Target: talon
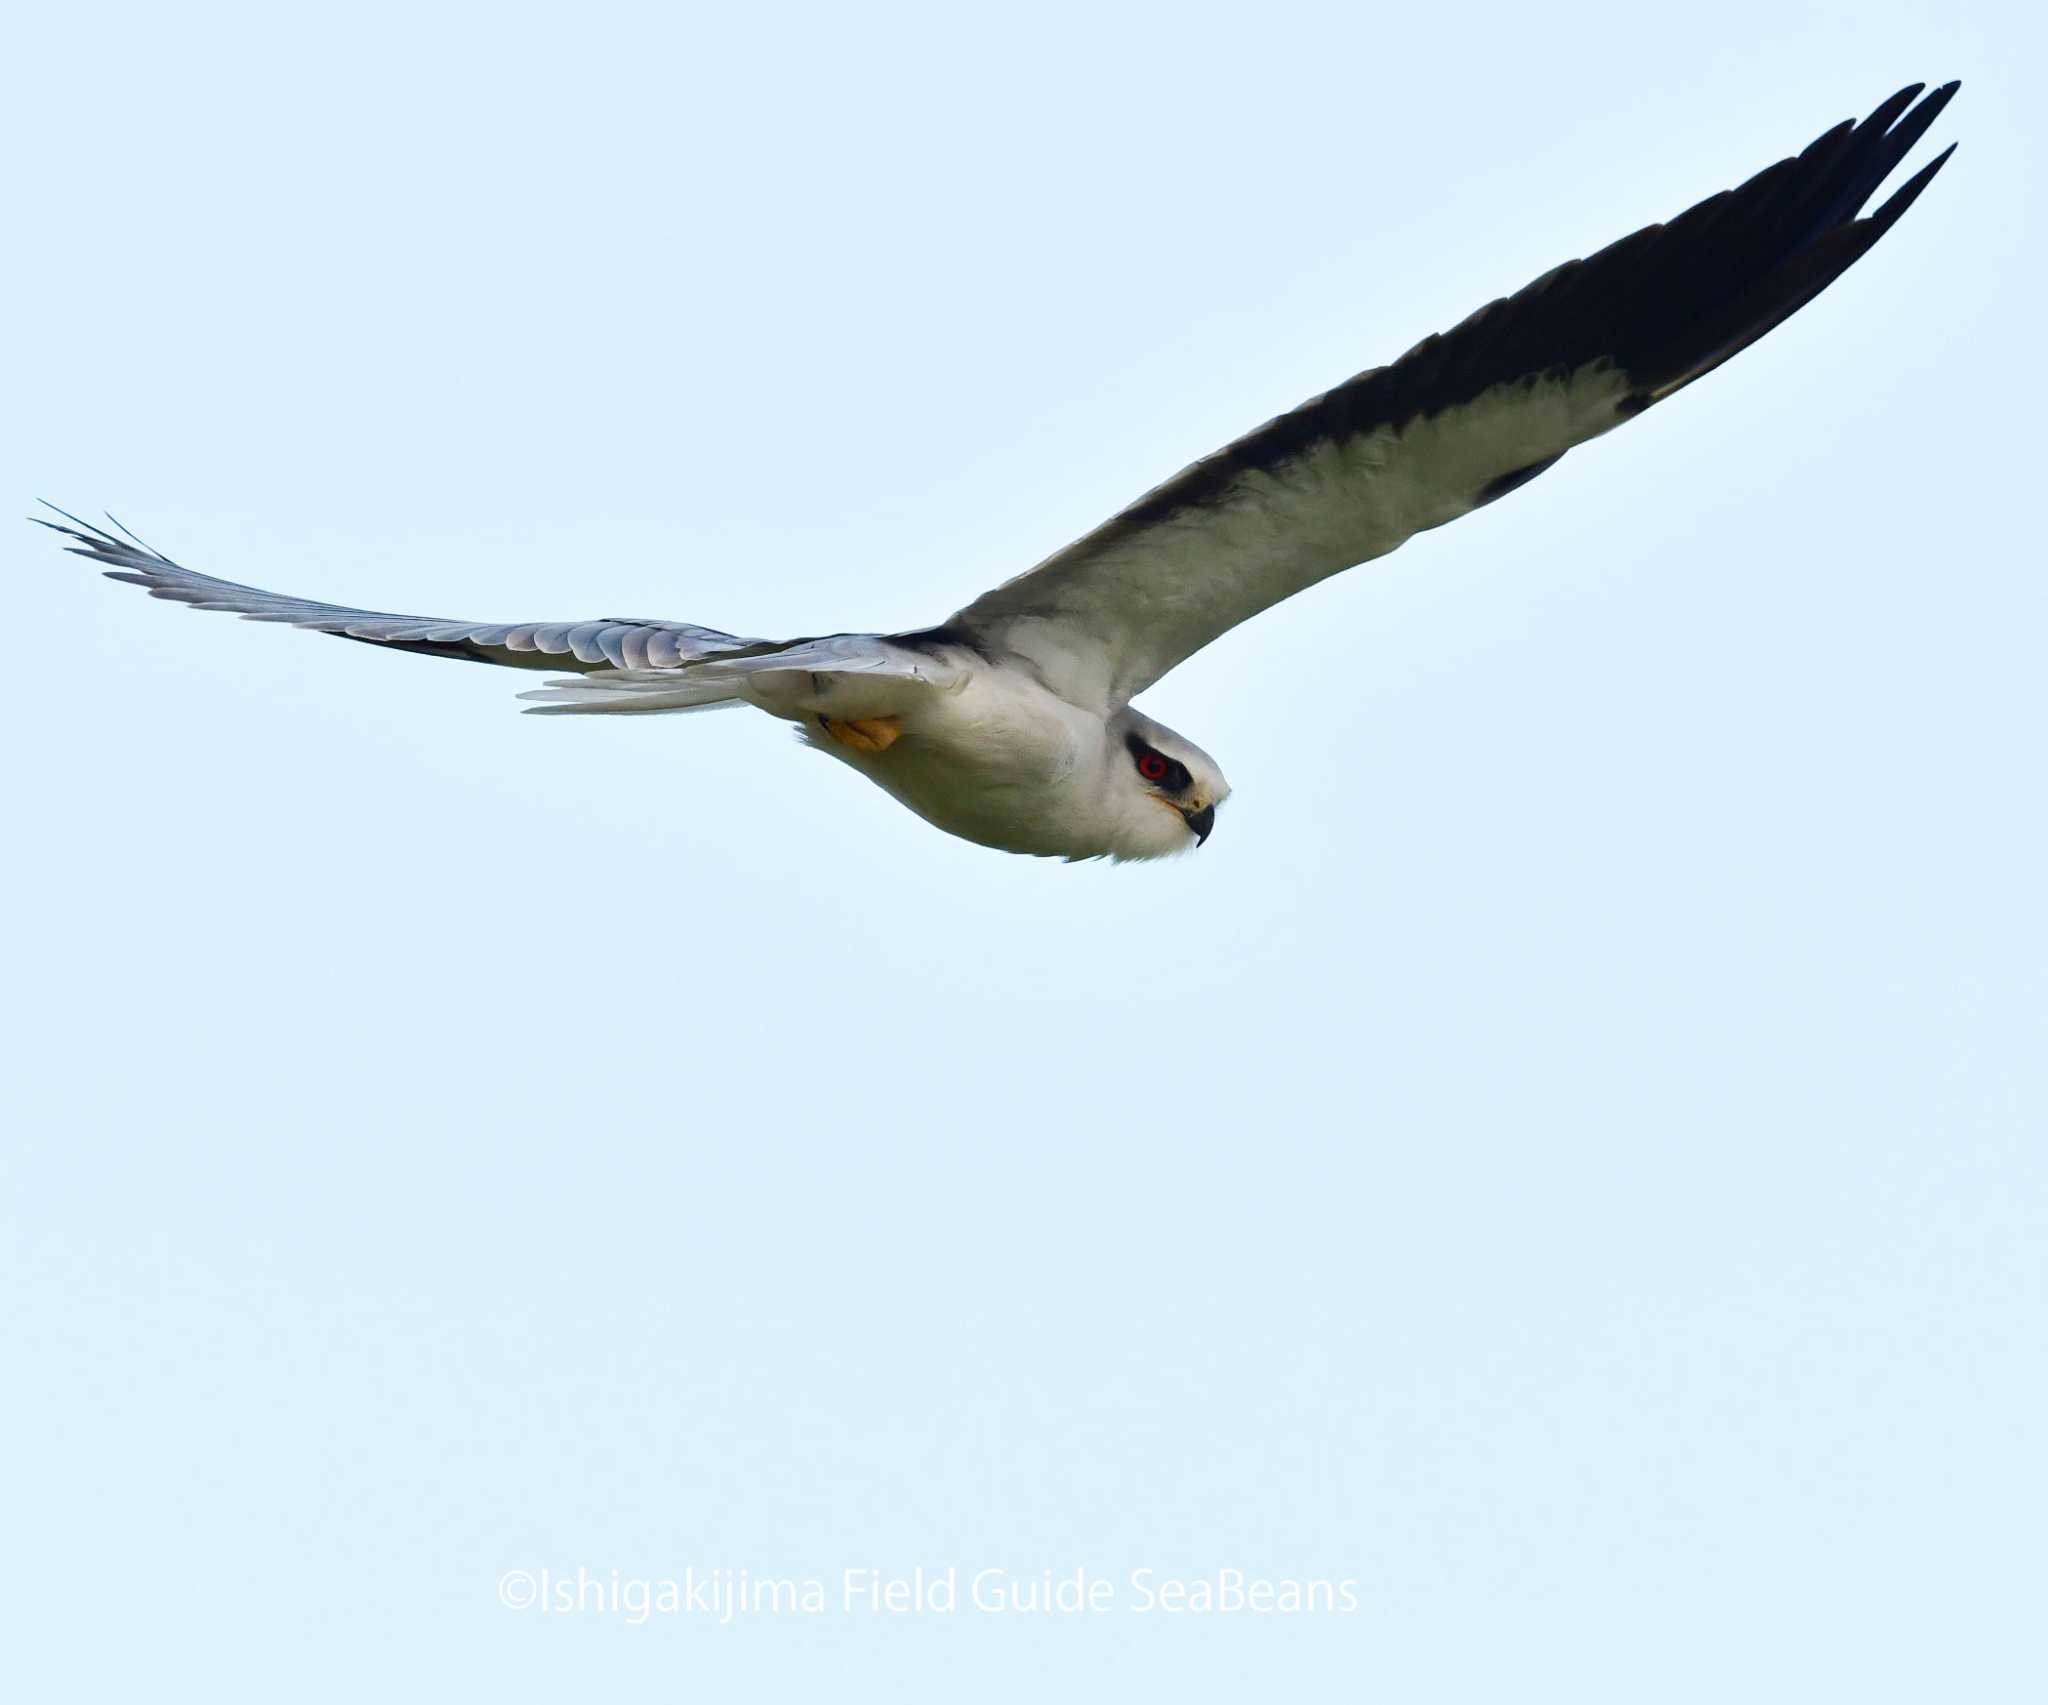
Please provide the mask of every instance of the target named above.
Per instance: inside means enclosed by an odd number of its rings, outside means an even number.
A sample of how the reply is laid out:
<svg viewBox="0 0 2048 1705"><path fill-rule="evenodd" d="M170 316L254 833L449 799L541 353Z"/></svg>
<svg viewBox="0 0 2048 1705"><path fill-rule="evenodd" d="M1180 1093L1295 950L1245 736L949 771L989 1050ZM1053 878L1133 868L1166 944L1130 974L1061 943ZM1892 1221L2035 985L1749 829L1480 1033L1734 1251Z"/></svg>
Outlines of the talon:
<svg viewBox="0 0 2048 1705"><path fill-rule="evenodd" d="M822 728L831 737L858 750L866 752L882 752L892 745L901 733L900 718L888 717L842 721L821 715L818 719Z"/></svg>

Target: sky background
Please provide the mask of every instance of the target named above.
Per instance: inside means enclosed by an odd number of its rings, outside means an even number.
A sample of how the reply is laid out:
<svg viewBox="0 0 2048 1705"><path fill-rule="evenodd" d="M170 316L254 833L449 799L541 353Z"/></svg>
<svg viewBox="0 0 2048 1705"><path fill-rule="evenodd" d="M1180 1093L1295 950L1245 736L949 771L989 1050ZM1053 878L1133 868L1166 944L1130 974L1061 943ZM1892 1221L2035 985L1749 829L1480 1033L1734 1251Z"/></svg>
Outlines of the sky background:
<svg viewBox="0 0 2048 1705"><path fill-rule="evenodd" d="M2044 615L2040 543L2042 26L2027 7L1857 5L964 6L64 6L14 19L1 118L13 235L2 466L16 501L109 509L191 567L315 597L477 620L664 615L770 634L929 624L1205 451L1549 268L1740 179L1913 79L1966 81L1929 143L1964 142L1951 169L1865 264L1730 368L1506 501L1262 617L1172 674L1143 704L1218 756L1236 790L1207 849L1164 867L1064 867L947 840L765 718L521 719L522 678L152 606L20 526L11 549L8 1123L0 1164L4 1670L16 1698L732 1698L2039 1699L2048 1471ZM498 1604L505 1571L818 1575L915 1567L1353 1578L1352 1615L1022 1618L540 1615Z"/></svg>

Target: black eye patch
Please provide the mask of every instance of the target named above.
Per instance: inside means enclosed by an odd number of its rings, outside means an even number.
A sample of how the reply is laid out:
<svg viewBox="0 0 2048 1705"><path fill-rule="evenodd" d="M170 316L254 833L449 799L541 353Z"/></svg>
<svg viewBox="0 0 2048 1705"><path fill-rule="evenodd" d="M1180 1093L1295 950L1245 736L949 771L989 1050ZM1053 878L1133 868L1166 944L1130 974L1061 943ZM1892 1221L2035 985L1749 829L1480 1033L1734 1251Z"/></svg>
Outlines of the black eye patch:
<svg viewBox="0 0 2048 1705"><path fill-rule="evenodd" d="M1186 791L1192 784L1191 774L1184 765L1160 753L1135 735L1127 737L1127 744L1138 772L1146 781L1166 791L1177 793Z"/></svg>

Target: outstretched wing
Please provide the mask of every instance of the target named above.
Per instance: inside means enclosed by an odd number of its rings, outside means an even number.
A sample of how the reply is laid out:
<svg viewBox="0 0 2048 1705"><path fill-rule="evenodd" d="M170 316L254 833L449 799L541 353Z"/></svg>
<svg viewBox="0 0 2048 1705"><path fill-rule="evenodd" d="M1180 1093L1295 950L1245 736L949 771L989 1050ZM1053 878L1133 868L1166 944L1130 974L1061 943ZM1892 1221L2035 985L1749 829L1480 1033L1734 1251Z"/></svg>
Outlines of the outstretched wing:
<svg viewBox="0 0 2048 1705"><path fill-rule="evenodd" d="M525 668L577 673L519 695L536 703L530 714L659 714L708 709L745 700L778 715L805 722L818 713L846 719L895 713L907 696L958 689L966 672L930 652L872 634L838 634L779 642L741 637L689 624L613 618L581 623L486 624L376 612L299 599L210 577L183 568L129 535L123 538L50 506L63 522L39 521L73 541L68 550L105 566L110 578L143 586L155 597L319 631L396 650Z"/></svg>
<svg viewBox="0 0 2048 1705"><path fill-rule="evenodd" d="M1953 148L1923 167L1868 219L1857 215L1957 90L1951 82L1914 104L1922 84L1900 91L1860 124L1845 122L1746 183L1546 275L1384 367L1365 372L1190 467L1042 565L977 599L946 625L972 644L1023 654L1076 702L1122 703L1233 626L1340 570L1391 551L1415 533L1453 520L1536 477L1572 447L1605 432L1713 369L1802 307L1866 252L1924 189Z"/></svg>
<svg viewBox="0 0 2048 1705"><path fill-rule="evenodd" d="M51 506L63 522L39 521L75 542L66 549L104 566L109 578L145 587L154 596L204 609L232 612L250 620L284 623L402 651L530 669L588 671L677 669L710 658L740 657L777 648L770 643L683 623L610 618L574 623L492 624L376 612L295 598L210 577L184 568L136 540L95 527Z"/></svg>

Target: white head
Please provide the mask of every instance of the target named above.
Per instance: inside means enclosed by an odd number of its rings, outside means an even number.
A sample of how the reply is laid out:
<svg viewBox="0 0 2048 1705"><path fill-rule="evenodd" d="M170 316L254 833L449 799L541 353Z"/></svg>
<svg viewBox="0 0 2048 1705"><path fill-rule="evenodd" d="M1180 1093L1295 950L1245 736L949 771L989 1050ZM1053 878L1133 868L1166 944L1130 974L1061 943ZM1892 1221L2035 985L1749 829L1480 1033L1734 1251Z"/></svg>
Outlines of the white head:
<svg viewBox="0 0 2048 1705"><path fill-rule="evenodd" d="M1128 706L1110 718L1106 726L1106 798L1110 857L1120 860L1152 859L1194 850L1213 832L1216 809L1231 791L1216 762L1191 742Z"/></svg>

